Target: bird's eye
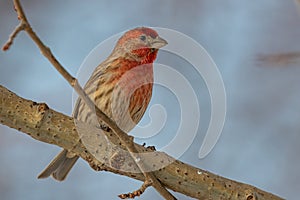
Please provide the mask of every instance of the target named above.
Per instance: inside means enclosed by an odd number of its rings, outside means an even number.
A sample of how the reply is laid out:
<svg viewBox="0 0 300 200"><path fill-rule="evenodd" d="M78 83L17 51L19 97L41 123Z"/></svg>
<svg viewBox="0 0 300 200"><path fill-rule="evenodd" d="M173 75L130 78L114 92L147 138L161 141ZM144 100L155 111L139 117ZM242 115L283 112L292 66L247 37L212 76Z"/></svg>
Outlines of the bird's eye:
<svg viewBox="0 0 300 200"><path fill-rule="evenodd" d="M146 40L146 36L145 35L141 35L140 38L143 42L144 41Z"/></svg>

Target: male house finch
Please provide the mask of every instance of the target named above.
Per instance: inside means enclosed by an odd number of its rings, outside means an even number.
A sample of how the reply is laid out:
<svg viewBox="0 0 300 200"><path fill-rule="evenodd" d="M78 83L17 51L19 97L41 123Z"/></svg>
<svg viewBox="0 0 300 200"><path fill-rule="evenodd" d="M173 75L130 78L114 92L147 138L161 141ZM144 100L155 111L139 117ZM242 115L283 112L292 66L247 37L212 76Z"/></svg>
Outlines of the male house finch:
<svg viewBox="0 0 300 200"><path fill-rule="evenodd" d="M166 45L168 43L159 36L155 30L144 27L139 27L126 32L118 41L114 49L108 58L96 68L84 88L86 93L100 110L101 110L109 117L114 120L121 129L126 132L130 131L141 119L145 112L152 95L153 79L153 63L157 55L158 49ZM73 155L64 149L60 152L37 178L46 178L52 175L55 180L63 181L79 157ZM109 130L102 121L98 121L93 111L79 98L73 111L73 115L77 120Z"/></svg>

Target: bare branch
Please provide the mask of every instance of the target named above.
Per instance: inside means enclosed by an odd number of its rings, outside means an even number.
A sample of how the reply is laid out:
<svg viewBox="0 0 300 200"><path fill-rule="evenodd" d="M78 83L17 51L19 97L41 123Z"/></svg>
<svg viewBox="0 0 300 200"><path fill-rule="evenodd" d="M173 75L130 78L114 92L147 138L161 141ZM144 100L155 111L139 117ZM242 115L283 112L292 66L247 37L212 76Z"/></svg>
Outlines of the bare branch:
<svg viewBox="0 0 300 200"><path fill-rule="evenodd" d="M138 197L143 194L146 189L153 184L151 183L150 183L146 180L141 187L141 188L131 193L124 194L120 194L119 197L122 199L133 198Z"/></svg>
<svg viewBox="0 0 300 200"><path fill-rule="evenodd" d="M36 43L39 48L41 52L51 63L56 69L68 82L75 90L78 94L81 99L86 103L91 110L95 109L96 115L112 129L114 133L126 147L134 161L138 160L139 158L138 152L133 143L133 138L129 136L124 132L104 113L98 108L86 94L75 78L71 76L59 62L51 52L50 48L44 45L43 43L33 30L30 24L27 19L19 0L14 0L15 9L18 15L18 19L25 25L26 29L24 29L35 43ZM166 199L172 200L177 199L167 190L166 190L153 174L151 171L147 172L145 166L143 162L136 162L137 166L144 175L147 182L147 180L151 182L153 187Z"/></svg>
<svg viewBox="0 0 300 200"><path fill-rule="evenodd" d="M25 29L26 25L26 24L21 22L15 29L9 37L8 41L6 42L2 48L3 51L7 51L13 43L14 40L19 32Z"/></svg>
<svg viewBox="0 0 300 200"><path fill-rule="evenodd" d="M270 54L261 54L257 56L257 59L260 63L264 64L268 64L274 66L283 65L281 66L286 66L290 64L295 64L300 62L300 52L290 52L286 53Z"/></svg>
<svg viewBox="0 0 300 200"><path fill-rule="evenodd" d="M103 163L97 158L102 156L111 160L116 161L115 156L117 152L99 151L100 155L95 158L94 154L87 150L86 146L81 143L74 119L53 110L43 103L38 103L28 100L22 98L13 93L0 85L0 123L28 134L33 138L40 141L59 146L65 149L70 150L88 162L92 168L98 171L101 170L108 171L146 182L145 177L138 171L134 172L126 170L126 166L132 166L134 162L130 156L128 151L122 151L118 157L122 157L121 162L117 164L112 164L115 162ZM148 163L159 165L160 162L173 161L172 163L160 169L153 172L154 174L164 186L174 191L199 199L221 199L244 200L281 200L282 198L261 190L255 187L224 178L204 170L197 168L176 160L164 153L156 151L147 158ZM136 149L140 152L153 152L152 150L141 145L134 144ZM116 137L107 135L112 143L117 144L121 141ZM101 139L94 142L97 144L102 141L103 148L107 148L108 144ZM88 131L92 131L91 134L86 133L86 136L95 135L94 129L84 128Z"/></svg>
<svg viewBox="0 0 300 200"><path fill-rule="evenodd" d="M14 0L15 8L18 14L18 18L21 22L16 28L10 36L8 42L4 45L3 50L8 50L19 32L24 30L38 46L43 54L76 91L79 95L90 108L96 109L97 116L109 126L117 136L104 133L112 144L119 144L120 148L107 151L98 151L98 155L94 152L89 149L82 143L77 131L77 127L73 118L66 116L51 109L45 104L36 103L19 97L0 85L0 123L26 133L35 139L48 143L56 145L73 152L88 162L93 169L98 170L103 170L127 176L144 182L140 189L131 193L120 195L119 198L133 198L140 195L145 191L147 187L152 186L166 199L176 199L165 187L198 199L247 199L259 200L272 199L279 200L281 198L248 185L227 179L180 162L162 152L155 152L149 148L146 148L133 142L133 138L124 133L116 124L94 105L90 98L86 94L76 79L69 74L53 55L48 47L43 44L30 25L18 0ZM156 171L152 172L147 172L148 165L157 165L166 161L172 163ZM102 146L109 150L107 143L101 139L93 142L95 146ZM139 157L138 152L153 152L147 158ZM94 133L98 131L84 124L86 132ZM98 159L99 155L104 160L108 159L108 163ZM128 166L132 167L134 171L125 170ZM87 137L92 134L86 134ZM121 151L125 149L129 151Z"/></svg>

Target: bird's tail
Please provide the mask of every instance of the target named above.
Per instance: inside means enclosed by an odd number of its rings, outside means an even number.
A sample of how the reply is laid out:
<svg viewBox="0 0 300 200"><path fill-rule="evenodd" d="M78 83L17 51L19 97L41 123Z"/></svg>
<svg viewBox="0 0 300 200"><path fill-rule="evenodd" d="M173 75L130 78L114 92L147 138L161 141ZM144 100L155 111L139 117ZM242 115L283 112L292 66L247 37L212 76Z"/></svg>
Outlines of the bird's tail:
<svg viewBox="0 0 300 200"><path fill-rule="evenodd" d="M53 178L59 181L63 181L66 177L69 172L79 157L77 156L70 158L67 157L67 150L62 150L51 162L41 173L38 177L39 179L44 178L48 178L51 174Z"/></svg>

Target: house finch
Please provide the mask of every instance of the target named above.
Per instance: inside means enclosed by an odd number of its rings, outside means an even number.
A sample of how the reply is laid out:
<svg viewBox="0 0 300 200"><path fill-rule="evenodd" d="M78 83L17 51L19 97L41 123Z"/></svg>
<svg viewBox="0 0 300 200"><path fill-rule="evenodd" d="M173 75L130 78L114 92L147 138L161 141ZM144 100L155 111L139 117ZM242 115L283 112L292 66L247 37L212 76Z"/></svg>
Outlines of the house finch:
<svg viewBox="0 0 300 200"><path fill-rule="evenodd" d="M115 47L109 57L95 69L93 73L84 88L86 93L100 110L101 110L109 117L114 120L121 129L126 132L130 131L141 119L146 110L152 95L153 77L153 63L157 55L158 49L168 44L165 40L158 36L157 32L152 29L144 27L139 27L126 32L118 41ZM64 149L60 152L37 178L46 178L52 175L54 179L61 181L65 179L67 175L79 157L73 155ZM82 121L91 125L95 125L107 131L111 131L105 124L98 120L93 111L79 98L73 111L73 115L77 120Z"/></svg>

